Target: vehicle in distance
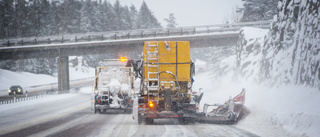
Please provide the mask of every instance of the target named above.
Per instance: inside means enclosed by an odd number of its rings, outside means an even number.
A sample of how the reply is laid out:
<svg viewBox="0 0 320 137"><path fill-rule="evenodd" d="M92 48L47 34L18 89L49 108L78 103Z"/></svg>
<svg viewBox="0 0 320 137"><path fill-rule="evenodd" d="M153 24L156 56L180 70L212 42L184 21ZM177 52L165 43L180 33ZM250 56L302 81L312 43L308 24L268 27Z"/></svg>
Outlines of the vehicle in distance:
<svg viewBox="0 0 320 137"><path fill-rule="evenodd" d="M23 88L19 85L15 85L11 86L8 90L9 95L19 94L23 94Z"/></svg>

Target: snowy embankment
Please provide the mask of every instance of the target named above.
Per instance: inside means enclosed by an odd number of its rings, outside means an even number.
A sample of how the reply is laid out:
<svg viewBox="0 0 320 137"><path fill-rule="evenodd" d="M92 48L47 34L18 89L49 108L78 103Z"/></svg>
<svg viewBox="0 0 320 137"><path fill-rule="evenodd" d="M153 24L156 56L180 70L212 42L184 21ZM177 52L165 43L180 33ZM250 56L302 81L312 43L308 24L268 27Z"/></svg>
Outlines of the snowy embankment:
<svg viewBox="0 0 320 137"><path fill-rule="evenodd" d="M300 136L304 135L311 136L316 136L320 134L318 127L320 127L320 110L317 104L320 104L320 94L318 90L313 88L309 88L302 86L286 86L272 88L261 85L254 84L253 82L244 81L232 82L231 77L226 76L222 82L211 76L212 72L206 71L208 72L198 73L195 77L194 89L203 88L204 96L201 102L201 106L205 103L211 104L218 103L223 103L229 99L229 97L233 97L241 92L242 87L246 89L246 100L245 105L251 113L235 125L239 128L246 130L258 135L271 137L286 136Z"/></svg>
<svg viewBox="0 0 320 137"><path fill-rule="evenodd" d="M0 69L0 91L7 90L10 86L15 85L20 85L25 89L30 89L31 87L42 85L57 83L58 82L58 78L57 77L41 74L35 74L27 72L14 72L6 70ZM77 66L71 67L73 66L69 65L69 76L71 81L76 80L91 78L93 78L95 74L94 75L95 71L94 68ZM76 58L74 57L70 57L70 60Z"/></svg>
<svg viewBox="0 0 320 137"><path fill-rule="evenodd" d="M237 52L237 56L231 56L221 61L218 71L213 72L199 73L195 78L195 89L202 87L205 94L201 102L202 106L205 103L224 103L229 97L237 95L244 87L246 90L246 100L245 105L251 113L242 120L237 123L236 126L243 129L262 136L318 136L320 132L318 129L320 126L320 107L317 106L320 104L320 93L318 88L312 88L301 85L274 83L278 80L273 79L261 82L258 75L261 74L261 60L263 60L263 55L260 49L263 44L265 36L268 34L268 30L252 28L243 28L241 31L244 41L244 47L237 47L238 51L242 49L242 53ZM285 60L292 57L284 57L280 60ZM241 63L237 64L239 60Z"/></svg>

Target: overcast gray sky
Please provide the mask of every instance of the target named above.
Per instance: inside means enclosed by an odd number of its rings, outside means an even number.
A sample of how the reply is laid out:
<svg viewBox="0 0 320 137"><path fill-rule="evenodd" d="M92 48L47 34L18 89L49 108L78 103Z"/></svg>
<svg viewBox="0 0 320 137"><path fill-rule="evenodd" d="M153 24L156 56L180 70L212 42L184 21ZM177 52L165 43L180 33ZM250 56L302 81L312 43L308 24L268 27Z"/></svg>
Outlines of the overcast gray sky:
<svg viewBox="0 0 320 137"><path fill-rule="evenodd" d="M148 6L155 16L160 22L162 26L166 27L166 23L163 18L168 18L170 13L174 13L175 15L178 26L190 26L203 25L222 24L225 18L230 17L233 9L237 6L242 7L242 0L144 0ZM134 4L138 11L143 1L143 0L120 0L121 5L125 5L130 6ZM113 4L117 0L107 0Z"/></svg>

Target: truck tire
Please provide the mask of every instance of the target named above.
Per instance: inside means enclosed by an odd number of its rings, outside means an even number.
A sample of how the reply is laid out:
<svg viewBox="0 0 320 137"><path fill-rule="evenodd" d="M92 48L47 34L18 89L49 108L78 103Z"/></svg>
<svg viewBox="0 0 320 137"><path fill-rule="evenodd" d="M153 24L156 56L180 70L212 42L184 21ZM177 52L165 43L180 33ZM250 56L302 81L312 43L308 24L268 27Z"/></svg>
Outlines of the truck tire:
<svg viewBox="0 0 320 137"><path fill-rule="evenodd" d="M147 116L146 120L146 124L153 124L154 123L154 119L152 118L148 118Z"/></svg>
<svg viewBox="0 0 320 137"><path fill-rule="evenodd" d="M128 114L132 114L133 110L131 109L124 109L124 113Z"/></svg>
<svg viewBox="0 0 320 137"><path fill-rule="evenodd" d="M138 124L145 124L146 120L145 118L140 115L138 115Z"/></svg>
<svg viewBox="0 0 320 137"><path fill-rule="evenodd" d="M184 118L179 118L178 120L179 124L183 125L187 125L189 122L188 118L182 117Z"/></svg>

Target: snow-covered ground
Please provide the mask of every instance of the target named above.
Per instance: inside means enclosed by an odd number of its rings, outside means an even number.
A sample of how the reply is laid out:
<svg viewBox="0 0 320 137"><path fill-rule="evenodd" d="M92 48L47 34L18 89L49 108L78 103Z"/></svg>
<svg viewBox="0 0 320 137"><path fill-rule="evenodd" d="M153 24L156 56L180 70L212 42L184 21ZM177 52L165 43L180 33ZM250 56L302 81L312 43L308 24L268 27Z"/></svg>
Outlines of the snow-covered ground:
<svg viewBox="0 0 320 137"><path fill-rule="evenodd" d="M256 85L246 81L238 82L232 82L230 78L225 78L230 80L230 81L221 81L215 80L215 78L210 76L212 72L209 71L201 73L197 73L195 77L194 89L204 88L202 91L204 94L201 104L207 103L211 104L218 103L223 103L229 99L229 97L233 97L241 92L244 87L246 90L246 100L245 105L251 113L246 117L235 125L239 128L246 130L261 136L275 137L280 136L318 136L320 133L319 129L320 125L320 108L318 107L320 95L318 89L304 87L302 86L287 86L271 88L260 85Z"/></svg>
<svg viewBox="0 0 320 137"><path fill-rule="evenodd" d="M227 80L217 81L212 76L210 71L200 72L195 76L194 90L197 90L203 87L204 96L201 102L201 106L205 103L223 103L231 96L233 97L241 92L242 88L246 88L246 99L245 106L249 109L250 114L236 124L236 127L253 133L262 136L316 136L320 134L318 127L320 127L320 110L317 106L320 102L320 95L316 89L297 86L291 86L272 88L252 84L245 81L237 83L227 82ZM2 112L20 108L27 107L47 102L58 101L67 98L72 98L80 94L91 94L91 87L85 87L75 94L66 94L54 95L35 100L5 105L0 105L0 111ZM200 123L195 126L201 127ZM89 95L87 99L89 105ZM136 81L136 85L140 84ZM140 88L136 87L137 91Z"/></svg>
<svg viewBox="0 0 320 137"><path fill-rule="evenodd" d="M14 72L6 70L0 69L0 90L7 90L10 86L15 85L21 85L23 88L33 86L56 83L58 82L58 78L57 77L41 74L35 74L27 72ZM70 72L69 76L70 80L75 80L89 78L95 77L94 76L95 71L94 68L77 66L73 67L72 68L70 64L69 66L69 70ZM75 57L69 57L70 60L77 58Z"/></svg>

